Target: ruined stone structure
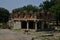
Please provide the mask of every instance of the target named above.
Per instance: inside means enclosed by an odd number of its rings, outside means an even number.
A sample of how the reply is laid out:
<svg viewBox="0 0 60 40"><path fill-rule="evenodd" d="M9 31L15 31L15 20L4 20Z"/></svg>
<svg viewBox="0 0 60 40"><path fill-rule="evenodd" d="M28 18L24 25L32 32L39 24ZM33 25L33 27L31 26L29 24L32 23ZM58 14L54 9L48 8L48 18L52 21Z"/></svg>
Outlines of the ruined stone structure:
<svg viewBox="0 0 60 40"><path fill-rule="evenodd" d="M48 30L54 28L50 26L52 25L50 25L51 23L50 24L52 17L51 13L42 11L38 12L34 12L30 11L29 12L25 11L21 12L17 12L14 10L11 15L10 17L9 24L9 25L13 27L13 29L28 29L41 30Z"/></svg>

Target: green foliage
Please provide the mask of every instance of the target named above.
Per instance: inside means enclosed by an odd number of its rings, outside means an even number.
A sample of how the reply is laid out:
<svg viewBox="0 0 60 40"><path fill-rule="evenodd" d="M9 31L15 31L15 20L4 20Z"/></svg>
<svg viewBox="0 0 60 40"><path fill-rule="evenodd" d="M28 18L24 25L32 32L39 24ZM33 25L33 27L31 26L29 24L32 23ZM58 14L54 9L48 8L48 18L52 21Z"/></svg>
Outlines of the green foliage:
<svg viewBox="0 0 60 40"><path fill-rule="evenodd" d="M0 8L0 23L4 23L8 21L9 19L9 11L8 10L4 8Z"/></svg>
<svg viewBox="0 0 60 40"><path fill-rule="evenodd" d="M40 9L49 11L49 7L50 9L54 4L54 0L49 0L51 1L47 0L43 2L43 3L39 5Z"/></svg>
<svg viewBox="0 0 60 40"><path fill-rule="evenodd" d="M19 8L16 9L18 13L19 11L22 12L25 10L28 12L31 10L31 11L35 12L39 10L39 8L35 6L29 5Z"/></svg>
<svg viewBox="0 0 60 40"><path fill-rule="evenodd" d="M7 23L0 23L0 28L2 29L6 29L6 28L10 29L11 27L8 26ZM1 24L2 24L2 25L1 26Z"/></svg>
<svg viewBox="0 0 60 40"><path fill-rule="evenodd" d="M38 7L30 5L27 5L27 11L30 11L31 10L35 12L38 11Z"/></svg>
<svg viewBox="0 0 60 40"><path fill-rule="evenodd" d="M50 9L51 12L54 13L55 18L58 20L60 20L60 0L55 0L54 3L55 3Z"/></svg>
<svg viewBox="0 0 60 40"><path fill-rule="evenodd" d="M40 9L52 12L52 14L55 16L52 16L56 18L54 19L60 20L60 0L51 0L49 1L48 0L44 1L40 6L39 4Z"/></svg>

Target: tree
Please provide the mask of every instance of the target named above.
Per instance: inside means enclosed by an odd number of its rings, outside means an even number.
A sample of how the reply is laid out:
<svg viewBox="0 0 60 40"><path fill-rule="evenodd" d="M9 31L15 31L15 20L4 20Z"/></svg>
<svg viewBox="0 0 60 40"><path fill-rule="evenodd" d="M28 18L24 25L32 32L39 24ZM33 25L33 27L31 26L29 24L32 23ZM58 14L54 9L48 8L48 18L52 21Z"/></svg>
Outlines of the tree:
<svg viewBox="0 0 60 40"><path fill-rule="evenodd" d="M28 5L26 6L27 10L28 11L33 10L31 11L36 12L40 9L38 7L30 5Z"/></svg>
<svg viewBox="0 0 60 40"><path fill-rule="evenodd" d="M0 7L0 23L4 23L8 22L9 18L9 11L7 9Z"/></svg>
<svg viewBox="0 0 60 40"><path fill-rule="evenodd" d="M45 23L44 23L45 25L44 26L47 24L48 21L48 26L45 27L48 27L48 29L51 29L49 28L49 22L50 22L51 16L50 14L51 14L50 9L54 5L54 0L50 0L50 1L49 0L44 1L42 4L39 5L40 8L40 10L43 10L44 11ZM50 17L48 16L47 15L49 14L50 15ZM49 13L50 13L50 14ZM46 16L46 17L45 16Z"/></svg>
<svg viewBox="0 0 60 40"><path fill-rule="evenodd" d="M25 6L22 6L24 7L18 8L15 10L18 12L23 12L25 9L28 13L30 10L34 12L38 11L39 8L35 6L29 5Z"/></svg>
<svg viewBox="0 0 60 40"><path fill-rule="evenodd" d="M54 4L50 9L51 12L54 13L54 16L56 20L57 25L58 25L58 21L60 21L60 0L55 0L54 3Z"/></svg>
<svg viewBox="0 0 60 40"><path fill-rule="evenodd" d="M50 9L54 4L54 0L49 0L51 1L47 0L43 2L43 3L39 5L40 9L44 10L49 11L49 7Z"/></svg>

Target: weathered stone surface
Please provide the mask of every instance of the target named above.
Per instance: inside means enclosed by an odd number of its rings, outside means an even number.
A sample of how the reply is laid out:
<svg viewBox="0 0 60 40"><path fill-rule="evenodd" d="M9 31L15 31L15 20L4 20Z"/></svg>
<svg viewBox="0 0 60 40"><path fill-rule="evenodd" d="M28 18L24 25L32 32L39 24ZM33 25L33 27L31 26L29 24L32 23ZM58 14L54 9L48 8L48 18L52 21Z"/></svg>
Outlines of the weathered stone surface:
<svg viewBox="0 0 60 40"><path fill-rule="evenodd" d="M59 40L60 36L60 33L57 32L52 34L55 34L52 36L44 36L45 34L49 34L49 32L32 32L27 34L27 33L22 32L18 32L7 29L0 29L0 40L32 40L32 38L35 40L56 40L54 39ZM43 35L43 36L42 37L42 35Z"/></svg>
<svg viewBox="0 0 60 40"><path fill-rule="evenodd" d="M0 32L0 40L31 40L31 36L30 38L31 35L28 35L21 32L14 32L10 30L6 29L1 29Z"/></svg>

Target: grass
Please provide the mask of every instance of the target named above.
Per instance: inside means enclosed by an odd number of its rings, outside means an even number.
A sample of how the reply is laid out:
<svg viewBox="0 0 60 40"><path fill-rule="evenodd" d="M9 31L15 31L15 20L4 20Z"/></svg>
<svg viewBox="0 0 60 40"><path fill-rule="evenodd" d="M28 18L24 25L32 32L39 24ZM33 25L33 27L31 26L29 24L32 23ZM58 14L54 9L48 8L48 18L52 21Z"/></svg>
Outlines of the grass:
<svg viewBox="0 0 60 40"><path fill-rule="evenodd" d="M0 23L0 28L3 29L9 28L10 27L6 24L8 23L2 23L1 25Z"/></svg>
<svg viewBox="0 0 60 40"><path fill-rule="evenodd" d="M12 31L19 32L21 32L21 29L12 29Z"/></svg>
<svg viewBox="0 0 60 40"><path fill-rule="evenodd" d="M60 30L60 26L58 26L57 29Z"/></svg>

